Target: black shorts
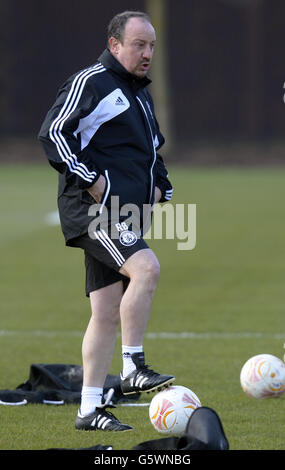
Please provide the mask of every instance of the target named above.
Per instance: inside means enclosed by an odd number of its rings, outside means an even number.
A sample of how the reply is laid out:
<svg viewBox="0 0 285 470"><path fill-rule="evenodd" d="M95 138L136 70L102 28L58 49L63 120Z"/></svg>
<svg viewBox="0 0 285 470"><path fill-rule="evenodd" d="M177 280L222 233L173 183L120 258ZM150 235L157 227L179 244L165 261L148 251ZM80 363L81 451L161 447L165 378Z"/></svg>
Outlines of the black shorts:
<svg viewBox="0 0 285 470"><path fill-rule="evenodd" d="M121 236L111 239L106 232L99 231L94 239L87 234L81 236L71 241L70 246L82 248L85 254L85 263L86 275L85 288L86 296L89 296L90 292L94 291L112 284L121 280L126 288L130 280L119 272L120 268L129 257L141 249L149 248L144 239L137 237L131 231L122 232Z"/></svg>

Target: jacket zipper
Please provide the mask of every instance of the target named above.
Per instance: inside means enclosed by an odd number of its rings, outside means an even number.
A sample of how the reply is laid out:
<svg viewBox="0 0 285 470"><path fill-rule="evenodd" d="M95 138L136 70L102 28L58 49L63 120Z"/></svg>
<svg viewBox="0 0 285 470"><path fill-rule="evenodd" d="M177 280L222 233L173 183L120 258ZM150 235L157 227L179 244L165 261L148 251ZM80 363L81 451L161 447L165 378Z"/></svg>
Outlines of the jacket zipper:
<svg viewBox="0 0 285 470"><path fill-rule="evenodd" d="M151 185L150 192L149 203L151 203L152 194L153 192L153 169L156 159L156 151L154 143L153 135L151 126L150 121L145 108L142 102L138 96L136 96L136 98L140 105L146 118L150 132L152 144L153 157L153 161L150 170Z"/></svg>

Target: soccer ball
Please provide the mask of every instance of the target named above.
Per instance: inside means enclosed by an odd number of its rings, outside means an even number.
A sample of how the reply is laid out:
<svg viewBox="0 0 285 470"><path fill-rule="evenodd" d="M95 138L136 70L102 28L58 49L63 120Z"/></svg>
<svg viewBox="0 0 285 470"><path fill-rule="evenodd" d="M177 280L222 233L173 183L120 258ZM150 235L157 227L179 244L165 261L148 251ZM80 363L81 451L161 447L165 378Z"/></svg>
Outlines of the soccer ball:
<svg viewBox="0 0 285 470"><path fill-rule="evenodd" d="M151 423L158 432L164 434L172 434L178 436L182 435L186 428L190 416L195 409L201 406L200 400L194 392L183 386L171 386L166 389L156 394L151 401L149 409L149 415Z"/></svg>
<svg viewBox="0 0 285 470"><path fill-rule="evenodd" d="M251 397L255 398L274 397L280 397L285 391L285 364L281 359L269 354L261 354L252 357L246 361L241 370L240 379L241 386L244 392Z"/></svg>

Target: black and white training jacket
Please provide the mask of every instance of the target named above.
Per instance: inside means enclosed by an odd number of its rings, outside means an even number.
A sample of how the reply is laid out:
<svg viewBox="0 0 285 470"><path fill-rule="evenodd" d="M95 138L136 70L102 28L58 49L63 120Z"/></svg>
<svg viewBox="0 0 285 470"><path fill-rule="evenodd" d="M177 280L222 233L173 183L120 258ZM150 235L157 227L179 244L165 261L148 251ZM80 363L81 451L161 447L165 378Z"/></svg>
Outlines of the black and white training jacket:
<svg viewBox="0 0 285 470"><path fill-rule="evenodd" d="M58 204L62 228L67 244L75 237L88 232L88 226L92 219L88 215L88 209L95 201L86 190L95 183L101 174L105 176L107 182L102 202L108 207L112 195L119 196L120 206L131 202L141 208L146 204L153 204L155 186L159 187L162 193L161 203L171 199L172 189L162 157L157 152L164 143L164 139L161 133L155 116L152 98L146 87L152 82L146 77L141 79L128 72L114 57L109 51L105 50L95 64L70 77L59 90L54 104L49 111L43 123L38 136L43 146L49 162L59 173Z"/></svg>

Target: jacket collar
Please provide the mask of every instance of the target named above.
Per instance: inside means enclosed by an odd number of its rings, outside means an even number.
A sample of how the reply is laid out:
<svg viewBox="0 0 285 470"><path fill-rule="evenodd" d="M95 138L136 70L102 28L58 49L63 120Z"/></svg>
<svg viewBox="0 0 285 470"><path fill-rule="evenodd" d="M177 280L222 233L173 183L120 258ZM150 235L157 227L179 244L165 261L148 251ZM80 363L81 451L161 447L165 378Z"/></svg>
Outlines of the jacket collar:
<svg viewBox="0 0 285 470"><path fill-rule="evenodd" d="M132 74L125 69L121 63L117 61L117 60L111 53L108 49L105 49L98 59L106 69L110 70L121 77L123 79L129 82L136 88L143 88L150 84L151 80L147 77L140 78L133 74Z"/></svg>

